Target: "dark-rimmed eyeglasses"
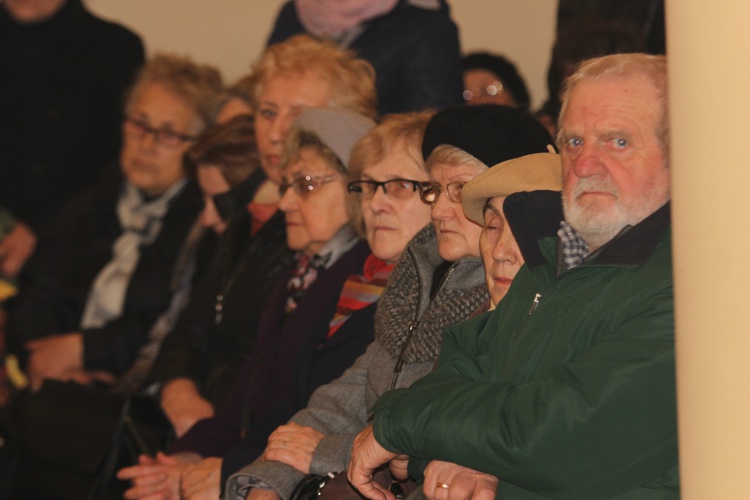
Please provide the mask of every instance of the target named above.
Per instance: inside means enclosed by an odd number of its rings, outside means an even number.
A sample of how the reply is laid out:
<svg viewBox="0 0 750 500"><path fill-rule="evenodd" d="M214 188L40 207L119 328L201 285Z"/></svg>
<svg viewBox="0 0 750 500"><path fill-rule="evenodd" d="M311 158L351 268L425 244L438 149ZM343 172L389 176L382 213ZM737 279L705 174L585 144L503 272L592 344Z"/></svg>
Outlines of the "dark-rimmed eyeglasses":
<svg viewBox="0 0 750 500"><path fill-rule="evenodd" d="M195 136L179 133L166 128L155 128L149 125L146 121L132 117L126 117L124 124L124 131L127 136L134 139L142 139L147 135L152 135L158 144L170 148L176 148L180 146L185 142L193 141L197 139Z"/></svg>
<svg viewBox="0 0 750 500"><path fill-rule="evenodd" d="M284 182L279 185L279 190L280 196L283 196L290 187L296 194L303 197L308 195L313 191L338 178L339 174L332 174L327 176L305 176L294 179L289 182Z"/></svg>
<svg viewBox="0 0 750 500"><path fill-rule="evenodd" d="M420 197L423 202L431 205L436 203L441 193L445 192L450 200L455 203L461 203L461 192L466 182L454 182L448 184L444 187L436 183L430 183L424 186L420 190Z"/></svg>
<svg viewBox="0 0 750 500"><path fill-rule="evenodd" d="M406 199L413 195L413 193L421 189L423 185L427 185L427 182L404 179L394 179L382 182L369 180L359 180L348 183L348 192L356 195L366 200L372 198L375 194L379 186L385 194L397 199Z"/></svg>

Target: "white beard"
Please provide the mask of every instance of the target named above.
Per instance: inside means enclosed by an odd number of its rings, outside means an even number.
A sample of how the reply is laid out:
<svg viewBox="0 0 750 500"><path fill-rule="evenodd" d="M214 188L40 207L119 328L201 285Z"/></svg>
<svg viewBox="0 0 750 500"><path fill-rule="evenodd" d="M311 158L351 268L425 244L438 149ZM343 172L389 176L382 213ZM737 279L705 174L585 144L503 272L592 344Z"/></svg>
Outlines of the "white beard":
<svg viewBox="0 0 750 500"><path fill-rule="evenodd" d="M623 228L637 224L650 215L667 202L670 197L669 171L665 171L666 179L655 179L649 185L649 189L637 198L626 200L622 199L616 186L609 177L603 180L596 180L589 177L579 179L576 185L571 192L564 190L563 201L563 207L565 219L587 243L592 251L602 246L616 236ZM580 199L580 195L586 191L595 191L609 193L614 196L614 202L603 206L595 202L589 203Z"/></svg>

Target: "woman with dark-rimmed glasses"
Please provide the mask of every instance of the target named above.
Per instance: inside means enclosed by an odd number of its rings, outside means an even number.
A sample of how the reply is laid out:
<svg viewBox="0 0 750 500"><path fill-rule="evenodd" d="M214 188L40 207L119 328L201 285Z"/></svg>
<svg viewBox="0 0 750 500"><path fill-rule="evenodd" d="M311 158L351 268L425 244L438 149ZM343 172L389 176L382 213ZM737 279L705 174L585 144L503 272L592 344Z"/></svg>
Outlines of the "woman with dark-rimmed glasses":
<svg viewBox="0 0 750 500"><path fill-rule="evenodd" d="M152 324L171 306L173 274L180 260L181 248L202 206L199 187L185 172L182 157L209 124L221 86L220 74L212 67L200 65L182 57L157 55L144 66L126 101L119 161L95 186L69 203L58 215L49 232L41 237L38 249L23 271L18 299L11 313L9 332L14 343L24 345L32 391L18 399L18 436L39 436L39 429L52 429L55 439L46 439L42 450L23 442L12 485L11 498L86 497L93 488L100 469L91 467L109 449L105 439L115 439L109 409L113 397L97 386L109 386L132 366L141 348L147 344ZM83 421L84 435L76 434L74 421ZM86 405L74 398L69 394L85 394ZM81 388L71 382L94 387Z"/></svg>
<svg viewBox="0 0 750 500"><path fill-rule="evenodd" d="M182 157L207 126L221 86L221 78L216 70L175 56L159 55L150 60L142 70L127 99L122 129L123 143L119 158L119 172L112 171L88 192L72 201L60 215L53 229L42 239L37 253L30 261L21 281L21 292L10 318L9 332L15 342L25 342L28 356L26 367L33 386L39 386L46 379L111 382L129 367L141 346L146 342L150 326L169 305L171 273L182 244L201 206L200 194L196 184L185 175Z"/></svg>

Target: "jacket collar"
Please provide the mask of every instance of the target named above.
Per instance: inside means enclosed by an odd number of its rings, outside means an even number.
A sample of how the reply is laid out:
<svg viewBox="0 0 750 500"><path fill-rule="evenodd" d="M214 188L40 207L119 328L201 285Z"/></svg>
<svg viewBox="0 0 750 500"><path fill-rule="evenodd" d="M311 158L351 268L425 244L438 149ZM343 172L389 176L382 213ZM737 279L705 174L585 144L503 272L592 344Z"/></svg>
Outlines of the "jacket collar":
<svg viewBox="0 0 750 500"><path fill-rule="evenodd" d="M556 237L563 216L560 192L546 191L534 191L509 195L503 205L504 212L527 265L532 268L549 263L540 246L540 240L547 238ZM662 237L670 227L671 221L670 202L666 204L639 223L623 231L587 258L587 262L596 264L643 265L653 253Z"/></svg>
<svg viewBox="0 0 750 500"><path fill-rule="evenodd" d="M547 263L547 259L543 254L539 244L540 240L555 236L564 217L562 209L561 193L557 191L535 191L514 193L508 196L503 205L503 210L513 234L526 263L530 267L535 267Z"/></svg>
<svg viewBox="0 0 750 500"><path fill-rule="evenodd" d="M586 262L600 264L633 265L637 266L642 265L651 257L660 241L671 225L671 203L667 203L636 225L626 229L596 251L587 257Z"/></svg>

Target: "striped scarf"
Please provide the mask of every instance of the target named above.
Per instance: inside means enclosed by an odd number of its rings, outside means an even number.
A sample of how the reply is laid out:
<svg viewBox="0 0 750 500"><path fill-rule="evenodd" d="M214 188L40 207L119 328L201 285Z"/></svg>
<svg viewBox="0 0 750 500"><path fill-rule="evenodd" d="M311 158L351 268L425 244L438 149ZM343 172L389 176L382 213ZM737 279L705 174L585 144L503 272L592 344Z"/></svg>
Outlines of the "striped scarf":
<svg viewBox="0 0 750 500"><path fill-rule="evenodd" d="M373 303L378 300L394 267L393 263L389 264L371 254L364 264L363 276L355 275L350 275L344 285L337 305L336 312L329 325L329 331L326 338L331 338L335 333L353 313Z"/></svg>

